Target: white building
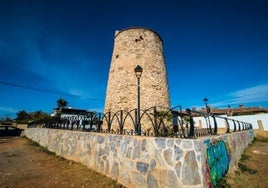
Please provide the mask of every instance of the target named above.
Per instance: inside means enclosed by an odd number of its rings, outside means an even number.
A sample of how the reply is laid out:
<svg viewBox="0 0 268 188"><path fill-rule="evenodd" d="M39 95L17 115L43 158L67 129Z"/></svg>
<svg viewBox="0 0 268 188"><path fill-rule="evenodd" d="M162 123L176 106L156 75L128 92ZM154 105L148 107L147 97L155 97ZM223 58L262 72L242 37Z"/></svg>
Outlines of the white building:
<svg viewBox="0 0 268 188"><path fill-rule="evenodd" d="M61 116L59 117L63 120L68 120L69 124L75 129L76 128L90 129L95 130L97 129L97 123L96 123L99 117L96 115L99 115L95 112L90 111L81 109L65 108L54 108L52 113L51 115L52 117Z"/></svg>
<svg viewBox="0 0 268 188"><path fill-rule="evenodd" d="M264 108L257 108L253 107L247 108L242 106L242 107L237 108L217 109L209 109L212 111L209 113L222 117L222 118L216 118L217 122L217 127L222 129L226 128L227 124L225 119L224 118L233 119L240 122L244 122L252 124L254 130L266 132L268 131L268 109ZM193 117L195 124L196 127L205 128L209 127L209 123L210 123L213 129L214 125L214 122L212 117L206 118L203 116L197 116ZM232 121L228 120L231 130L234 126ZM204 113L206 109L203 109L199 111ZM238 128L238 124L236 121L236 128ZM244 124L240 123L241 127Z"/></svg>

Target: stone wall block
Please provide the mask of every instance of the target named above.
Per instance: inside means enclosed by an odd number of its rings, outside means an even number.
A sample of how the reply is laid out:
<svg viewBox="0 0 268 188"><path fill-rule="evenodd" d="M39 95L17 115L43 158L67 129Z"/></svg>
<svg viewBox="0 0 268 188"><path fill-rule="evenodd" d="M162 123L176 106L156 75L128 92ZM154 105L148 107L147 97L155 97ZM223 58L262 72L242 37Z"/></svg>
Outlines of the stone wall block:
<svg viewBox="0 0 268 188"><path fill-rule="evenodd" d="M139 173L135 172L133 172L131 178L131 180L133 187L139 188L140 187L145 187L146 183L146 181L144 177L144 176Z"/></svg>
<svg viewBox="0 0 268 188"><path fill-rule="evenodd" d="M97 135L97 143L98 143L100 144L104 142L105 138L101 135Z"/></svg>
<svg viewBox="0 0 268 188"><path fill-rule="evenodd" d="M111 174L109 173L110 171L110 162L107 160L105 160L105 174L107 175Z"/></svg>
<svg viewBox="0 0 268 188"><path fill-rule="evenodd" d="M176 139L175 142L178 146L180 146L182 141L181 139Z"/></svg>
<svg viewBox="0 0 268 188"><path fill-rule="evenodd" d="M181 162L178 162L175 166L175 170L178 178L181 178L181 169L182 165Z"/></svg>
<svg viewBox="0 0 268 188"><path fill-rule="evenodd" d="M120 144L120 149L121 151L124 155L124 157L127 153L128 144L125 139L123 139L121 145Z"/></svg>
<svg viewBox="0 0 268 188"><path fill-rule="evenodd" d="M149 164L147 163L142 162L138 162L137 161L136 166L137 171L144 175L147 173L149 166Z"/></svg>
<svg viewBox="0 0 268 188"><path fill-rule="evenodd" d="M158 138L158 137L154 139L156 144L157 144L158 148L165 149L166 147L166 139L164 138Z"/></svg>
<svg viewBox="0 0 268 188"><path fill-rule="evenodd" d="M100 148L98 152L98 157L100 157L104 155L106 153L104 149Z"/></svg>
<svg viewBox="0 0 268 188"><path fill-rule="evenodd" d="M182 147L185 149L192 149L193 147L193 142L190 140L184 140L182 143Z"/></svg>
<svg viewBox="0 0 268 188"><path fill-rule="evenodd" d="M201 182L200 177L198 171L195 170L198 169L198 165L196 160L195 153L194 151L187 151L185 156L184 161L182 168L182 182L187 185L193 185L200 184Z"/></svg>
<svg viewBox="0 0 268 188"><path fill-rule="evenodd" d="M176 161L180 160L183 156L183 150L179 147L176 145L174 145L174 160Z"/></svg>
<svg viewBox="0 0 268 188"><path fill-rule="evenodd" d="M173 148L174 144L174 139L168 139L167 141L167 145L169 148Z"/></svg>
<svg viewBox="0 0 268 188"><path fill-rule="evenodd" d="M118 178L119 172L119 164L115 161L112 166L112 177L116 179Z"/></svg>
<svg viewBox="0 0 268 188"><path fill-rule="evenodd" d="M104 173L105 172L105 168L104 161L100 161L100 168L99 168L101 173Z"/></svg>
<svg viewBox="0 0 268 188"><path fill-rule="evenodd" d="M173 170L169 170L167 176L167 183L168 181L167 187L179 187L179 184L178 179L176 175Z"/></svg>
<svg viewBox="0 0 268 188"><path fill-rule="evenodd" d="M157 181L153 175L149 174L148 173L147 180L147 187L150 188L158 188L158 186Z"/></svg>
<svg viewBox="0 0 268 188"><path fill-rule="evenodd" d="M154 177L155 180L157 180L157 187L162 188L162 187L164 188L168 188L168 176L167 178L168 174L168 169L161 168L156 170L155 170L150 173L151 176Z"/></svg>
<svg viewBox="0 0 268 188"><path fill-rule="evenodd" d="M127 158L131 158L132 149L134 149L132 147L128 147L127 149L126 156Z"/></svg>
<svg viewBox="0 0 268 188"><path fill-rule="evenodd" d="M155 159L151 159L150 164L150 169L154 170L153 169L155 168L156 164L156 163Z"/></svg>
<svg viewBox="0 0 268 188"><path fill-rule="evenodd" d="M142 142L141 150L143 151L147 151L147 143L146 139L143 139Z"/></svg>
<svg viewBox="0 0 268 188"><path fill-rule="evenodd" d="M201 148L200 143L199 141L194 141L194 150L197 152L201 152Z"/></svg>
<svg viewBox="0 0 268 188"><path fill-rule="evenodd" d="M137 157L139 160L140 156L140 144L139 143L135 144L135 146L133 152L132 159L134 159L134 161Z"/></svg>
<svg viewBox="0 0 268 188"><path fill-rule="evenodd" d="M119 181L123 183L122 184L126 186L127 187L131 185L131 181L129 173L123 170L121 171L120 172L120 176Z"/></svg>
<svg viewBox="0 0 268 188"><path fill-rule="evenodd" d="M162 152L161 154L159 150L155 150L154 152L154 156L151 157L154 157L157 165L161 166L165 166L166 162L165 164L165 160L162 154Z"/></svg>
<svg viewBox="0 0 268 188"><path fill-rule="evenodd" d="M166 149L163 153L164 158L168 165L173 166L173 151L170 149Z"/></svg>

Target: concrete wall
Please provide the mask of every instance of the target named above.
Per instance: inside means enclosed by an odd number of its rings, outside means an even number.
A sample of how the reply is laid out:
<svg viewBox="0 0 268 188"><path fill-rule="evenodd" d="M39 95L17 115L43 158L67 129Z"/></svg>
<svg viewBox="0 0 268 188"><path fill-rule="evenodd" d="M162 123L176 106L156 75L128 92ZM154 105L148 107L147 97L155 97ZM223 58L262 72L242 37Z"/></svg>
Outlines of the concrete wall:
<svg viewBox="0 0 268 188"><path fill-rule="evenodd" d="M156 137L147 137L120 135L105 134L88 132L83 132L53 129L37 128L29 128L25 130L25 136L59 155L67 159L79 162L89 167L114 179L128 187L194 187L209 187L215 184L215 178L221 179L240 157L243 151L252 140L254 135L253 130L251 130L223 135L193 139L164 138Z"/></svg>
<svg viewBox="0 0 268 188"><path fill-rule="evenodd" d="M258 122L259 121L261 121L263 126L263 129L266 131L268 131L268 114L257 114L255 115L250 115L234 116L230 117L237 120L238 120L247 122L252 124L253 125L253 129L260 129Z"/></svg>

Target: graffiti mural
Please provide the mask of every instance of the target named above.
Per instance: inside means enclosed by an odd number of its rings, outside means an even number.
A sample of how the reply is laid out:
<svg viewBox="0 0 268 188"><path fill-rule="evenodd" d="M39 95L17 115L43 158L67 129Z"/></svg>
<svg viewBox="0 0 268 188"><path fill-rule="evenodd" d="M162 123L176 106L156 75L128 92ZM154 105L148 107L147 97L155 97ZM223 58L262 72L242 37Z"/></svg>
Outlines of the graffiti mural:
<svg viewBox="0 0 268 188"><path fill-rule="evenodd" d="M224 141L222 140L214 140L214 141L207 143L207 163L206 167L207 167L206 171L207 175L206 175L208 182L207 180L208 187L216 187L219 181L227 174L229 166L229 157L228 150Z"/></svg>

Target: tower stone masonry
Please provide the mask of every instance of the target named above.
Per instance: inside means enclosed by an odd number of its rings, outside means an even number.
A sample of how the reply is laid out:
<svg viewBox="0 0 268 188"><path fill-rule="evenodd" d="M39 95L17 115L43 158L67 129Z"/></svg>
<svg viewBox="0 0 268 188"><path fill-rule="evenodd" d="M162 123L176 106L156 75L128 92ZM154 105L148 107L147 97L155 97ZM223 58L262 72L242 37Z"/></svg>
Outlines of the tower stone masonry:
<svg viewBox="0 0 268 188"><path fill-rule="evenodd" d="M111 61L107 88L106 92L105 113L109 111L114 112L121 110L129 111L133 109L137 108L137 79L134 70L137 65L140 65L143 69L142 75L140 79L140 106L142 110L146 109L153 106L162 106L166 108L170 108L170 102L166 69L163 52L163 46L161 37L155 32L147 28L136 27L132 28L128 28L124 30L115 32L114 45Z"/></svg>

